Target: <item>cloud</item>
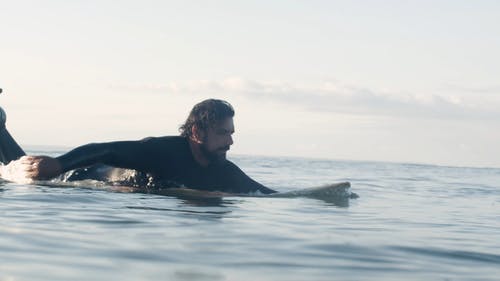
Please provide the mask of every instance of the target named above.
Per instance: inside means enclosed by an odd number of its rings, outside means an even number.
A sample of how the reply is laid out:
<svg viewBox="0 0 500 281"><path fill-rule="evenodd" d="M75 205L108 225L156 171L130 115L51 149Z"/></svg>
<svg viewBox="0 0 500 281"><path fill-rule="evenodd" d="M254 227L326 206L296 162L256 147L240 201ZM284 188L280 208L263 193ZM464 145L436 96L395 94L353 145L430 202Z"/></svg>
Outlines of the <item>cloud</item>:
<svg viewBox="0 0 500 281"><path fill-rule="evenodd" d="M356 114L363 114L404 117L465 119L486 119L494 117L500 117L500 112L496 109L500 107L500 99L495 95L488 94L482 95L476 91L466 94L462 91L458 94L445 94L441 95L421 93L409 93L378 91L346 84L336 81L325 81L318 83L306 84L277 81L256 81L235 77L218 81L214 80L201 80L182 82L171 82L163 84L135 85L110 85L114 89L137 92L146 92L159 94L186 95L241 97L262 102L273 102L295 106L314 111Z"/></svg>

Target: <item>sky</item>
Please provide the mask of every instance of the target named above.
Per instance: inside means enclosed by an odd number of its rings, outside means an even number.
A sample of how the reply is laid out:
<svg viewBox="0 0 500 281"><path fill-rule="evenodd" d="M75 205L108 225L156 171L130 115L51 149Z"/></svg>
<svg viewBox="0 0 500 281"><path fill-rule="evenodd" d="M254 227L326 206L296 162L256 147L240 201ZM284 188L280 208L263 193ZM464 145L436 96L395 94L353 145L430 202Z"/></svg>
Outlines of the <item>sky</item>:
<svg viewBox="0 0 500 281"><path fill-rule="evenodd" d="M239 154L420 163L444 165L500 168L500 1L425 1L356 1L257 1L82 1L78 0L14 1L0 0L0 87L5 91L0 96L0 104L8 114L7 128L21 145L51 145L71 148L85 143L143 138L147 136L175 135L194 104L207 98L219 98L228 100L236 109L233 153Z"/></svg>

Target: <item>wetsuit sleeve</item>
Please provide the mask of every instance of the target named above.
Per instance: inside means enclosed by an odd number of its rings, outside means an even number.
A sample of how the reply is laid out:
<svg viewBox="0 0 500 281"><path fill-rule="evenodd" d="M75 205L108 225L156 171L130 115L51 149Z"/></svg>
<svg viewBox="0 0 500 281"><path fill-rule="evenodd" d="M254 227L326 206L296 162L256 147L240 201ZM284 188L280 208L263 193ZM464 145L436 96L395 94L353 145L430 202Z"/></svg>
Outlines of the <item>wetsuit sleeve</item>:
<svg viewBox="0 0 500 281"><path fill-rule="evenodd" d="M78 147L67 153L58 157L57 158L62 166L63 172L100 163L121 168L133 169L141 171L149 172L148 162L147 159L150 154L150 150L147 144L147 139L139 141L121 141L105 143L93 143Z"/></svg>
<svg viewBox="0 0 500 281"><path fill-rule="evenodd" d="M277 191L271 189L259 183L251 178L247 175L238 167L233 163L227 160L226 171L226 179L228 180L227 184L237 188L238 193L246 193L259 191L264 194L276 193Z"/></svg>

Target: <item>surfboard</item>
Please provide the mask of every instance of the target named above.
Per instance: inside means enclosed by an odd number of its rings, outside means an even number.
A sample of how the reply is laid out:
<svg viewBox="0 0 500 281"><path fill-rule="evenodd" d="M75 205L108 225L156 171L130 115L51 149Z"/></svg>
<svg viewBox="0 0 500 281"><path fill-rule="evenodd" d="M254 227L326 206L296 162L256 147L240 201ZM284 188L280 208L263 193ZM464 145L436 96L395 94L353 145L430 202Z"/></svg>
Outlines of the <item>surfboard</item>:
<svg viewBox="0 0 500 281"><path fill-rule="evenodd" d="M337 183L314 187L304 188L270 194L254 193L245 194L198 190L187 188L157 188L153 190L150 190L151 193L167 195L184 195L206 197L254 197L277 198L295 198L299 197L322 198L357 198L358 196L350 190L351 186L349 182L340 182L342 183ZM117 186L110 189L123 190L127 190L125 186Z"/></svg>
<svg viewBox="0 0 500 281"><path fill-rule="evenodd" d="M134 189L124 186L117 186L109 187L108 190L118 192L139 192L162 195L176 198L188 201L193 204L202 205L220 205L224 200L229 199L259 198L266 199L276 198L277 199L294 199L305 198L318 200L333 205L341 207L348 207L351 199L360 198L357 194L351 191L351 186L349 182L341 182L321 186L305 188L301 188L283 192L279 192L271 194L254 193L246 194L240 194L211 191L206 191L187 188L157 188L148 190Z"/></svg>
<svg viewBox="0 0 500 281"><path fill-rule="evenodd" d="M359 197L357 194L351 191L351 186L349 182L343 182L314 187L302 188L270 194L263 194L259 192L246 194L199 190L186 187L158 187L152 188L140 187L136 187L124 185L114 185L99 181L93 180L89 180L73 181L69 182L57 180L50 180L48 181L36 181L22 182L20 183L36 186L41 186L59 188L83 188L123 193L143 193L152 194L175 197L183 199L204 199L217 198L221 199L226 198L244 197L265 198L311 198L343 205L342 202L346 202L350 199L354 199ZM12 179L0 178L2 182L12 182Z"/></svg>
<svg viewBox="0 0 500 281"><path fill-rule="evenodd" d="M123 186L115 186L108 188L110 191L123 192L143 192L151 194L155 194L173 197L180 199L186 200L192 203L204 205L209 204L220 205L224 199L245 198L255 198L270 199L274 198L279 199L294 199L305 198L318 200L333 205L341 207L348 207L351 199L360 198L357 194L351 191L351 184L348 182L342 182L314 187L302 188L270 194L255 193L245 194L226 193L222 192L197 190L188 188L162 188L147 190L134 190L129 187Z"/></svg>

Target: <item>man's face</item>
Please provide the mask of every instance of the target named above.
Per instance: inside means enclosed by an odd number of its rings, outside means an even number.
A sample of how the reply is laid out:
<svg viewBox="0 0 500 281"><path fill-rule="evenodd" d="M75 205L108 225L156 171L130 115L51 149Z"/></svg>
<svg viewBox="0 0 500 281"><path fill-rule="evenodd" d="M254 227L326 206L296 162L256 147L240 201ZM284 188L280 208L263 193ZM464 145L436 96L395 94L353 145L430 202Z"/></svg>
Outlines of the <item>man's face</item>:
<svg viewBox="0 0 500 281"><path fill-rule="evenodd" d="M202 151L209 160L215 162L220 162L226 159L226 153L230 148L233 143L232 134L235 132L234 127L233 118L229 117L220 122L213 127L206 130L204 137L203 142L201 146Z"/></svg>

